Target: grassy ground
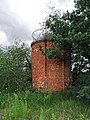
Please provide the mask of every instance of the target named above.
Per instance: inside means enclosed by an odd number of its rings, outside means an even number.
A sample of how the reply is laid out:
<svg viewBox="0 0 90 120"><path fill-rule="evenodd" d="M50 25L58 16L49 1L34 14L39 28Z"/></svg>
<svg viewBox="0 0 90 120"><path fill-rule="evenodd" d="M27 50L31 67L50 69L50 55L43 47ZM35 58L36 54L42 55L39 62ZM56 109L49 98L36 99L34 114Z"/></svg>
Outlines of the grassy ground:
<svg viewBox="0 0 90 120"><path fill-rule="evenodd" d="M20 92L16 94L4 93L0 93L0 120L90 120L90 103L88 102L83 101L70 96L66 93L60 92L49 92L31 91L27 91L25 92Z"/></svg>

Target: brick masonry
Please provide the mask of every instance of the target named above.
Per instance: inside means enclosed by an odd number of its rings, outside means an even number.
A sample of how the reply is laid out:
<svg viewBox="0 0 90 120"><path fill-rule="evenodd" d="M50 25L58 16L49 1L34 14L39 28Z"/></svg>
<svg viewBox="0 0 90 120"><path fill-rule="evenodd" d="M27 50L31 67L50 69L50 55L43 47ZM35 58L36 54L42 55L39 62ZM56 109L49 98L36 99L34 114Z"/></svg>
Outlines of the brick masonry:
<svg viewBox="0 0 90 120"><path fill-rule="evenodd" d="M62 62L58 59L48 59L46 56L42 55L41 51L39 49L39 45L41 45L43 50L45 47L45 42L43 40L40 40L36 41L31 44L32 50L32 79L33 85L35 88L42 89L47 89L55 91L61 90L69 86L70 85L71 73L71 65L70 60L62 61ZM50 40L48 40L47 43L47 47L50 47L52 45L52 41Z"/></svg>

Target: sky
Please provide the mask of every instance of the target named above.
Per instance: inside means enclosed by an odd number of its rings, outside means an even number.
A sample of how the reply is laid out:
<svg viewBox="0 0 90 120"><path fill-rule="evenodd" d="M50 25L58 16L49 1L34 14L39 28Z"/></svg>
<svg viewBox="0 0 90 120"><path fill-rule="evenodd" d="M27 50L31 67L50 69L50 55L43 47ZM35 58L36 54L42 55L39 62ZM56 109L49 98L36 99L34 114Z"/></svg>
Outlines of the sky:
<svg viewBox="0 0 90 120"><path fill-rule="evenodd" d="M28 44L30 45L33 40L32 35L33 31L34 31L40 28L40 24L38 23L42 23L49 13L49 6L55 6L55 8L64 11L69 10L71 12L74 8L74 0L42 0L0 0L0 45L9 45L9 43L16 41L24 41Z"/></svg>

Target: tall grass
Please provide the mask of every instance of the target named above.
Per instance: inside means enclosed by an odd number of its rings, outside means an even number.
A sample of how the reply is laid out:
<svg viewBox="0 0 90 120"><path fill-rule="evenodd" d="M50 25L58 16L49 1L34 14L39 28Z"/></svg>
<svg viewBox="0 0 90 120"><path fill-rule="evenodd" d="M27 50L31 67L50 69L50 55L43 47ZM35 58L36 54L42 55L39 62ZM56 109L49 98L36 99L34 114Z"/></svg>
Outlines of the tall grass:
<svg viewBox="0 0 90 120"><path fill-rule="evenodd" d="M4 104L6 106L1 106L5 109L3 109L3 113L1 117L2 120L21 120L25 117L28 117L30 112L30 108L29 110L28 107L27 100L23 100L19 99L18 95L16 94L15 94L11 96L10 97L9 93L6 101L6 105Z"/></svg>
<svg viewBox="0 0 90 120"><path fill-rule="evenodd" d="M0 93L0 120L89 120L90 118L90 103L88 102L83 101L70 96L66 93L62 92L43 92L43 93L39 91L27 91L25 92L21 92L12 94L6 93Z"/></svg>

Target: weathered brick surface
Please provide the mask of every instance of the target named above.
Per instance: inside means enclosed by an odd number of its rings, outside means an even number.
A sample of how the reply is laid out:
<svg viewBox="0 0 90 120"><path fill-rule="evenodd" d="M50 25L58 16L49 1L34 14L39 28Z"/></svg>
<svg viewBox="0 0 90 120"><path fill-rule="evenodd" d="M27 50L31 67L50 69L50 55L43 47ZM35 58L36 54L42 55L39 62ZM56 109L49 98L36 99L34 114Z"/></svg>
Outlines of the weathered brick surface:
<svg viewBox="0 0 90 120"><path fill-rule="evenodd" d="M31 48L32 46L32 78L33 86L37 88L48 89L56 91L59 90L63 89L69 85L71 76L70 65L71 67L70 60L68 60L65 62L60 62L60 60L58 59L49 59L45 56L42 55L41 51L40 51L38 46L41 45L43 50L45 48L45 44L43 40L39 40L37 41L32 43ZM52 45L52 41L50 40L48 40L47 43L47 47L50 47Z"/></svg>

